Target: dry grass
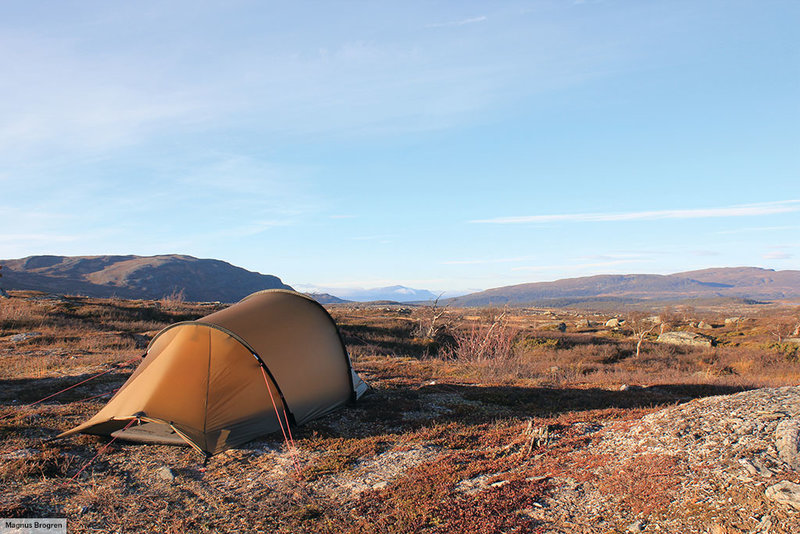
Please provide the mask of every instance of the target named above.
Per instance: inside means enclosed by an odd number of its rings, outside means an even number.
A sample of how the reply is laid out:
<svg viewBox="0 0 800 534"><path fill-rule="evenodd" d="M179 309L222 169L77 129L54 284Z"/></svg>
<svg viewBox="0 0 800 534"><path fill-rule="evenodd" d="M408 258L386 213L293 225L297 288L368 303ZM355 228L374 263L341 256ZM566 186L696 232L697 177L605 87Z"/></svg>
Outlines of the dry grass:
<svg viewBox="0 0 800 534"><path fill-rule="evenodd" d="M13 292L14 297L0 301L0 355L3 359L3 378L44 378L100 368L114 362L125 361L141 354L154 333L174 322L199 318L215 310L213 305L188 304L166 308L158 301L126 301L118 299L94 299L82 297L51 297L34 292Z"/></svg>

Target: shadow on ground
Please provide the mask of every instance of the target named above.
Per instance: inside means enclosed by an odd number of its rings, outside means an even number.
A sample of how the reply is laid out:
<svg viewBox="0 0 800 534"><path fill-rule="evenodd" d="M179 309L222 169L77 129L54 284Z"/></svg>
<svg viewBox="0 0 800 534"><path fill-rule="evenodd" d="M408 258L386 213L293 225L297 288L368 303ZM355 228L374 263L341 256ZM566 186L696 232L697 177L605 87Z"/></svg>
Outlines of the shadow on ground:
<svg viewBox="0 0 800 534"><path fill-rule="evenodd" d="M598 388L582 388L491 386L438 383L418 387L403 385L390 385L371 390L356 404L345 407L296 429L295 436L299 438L315 436L347 438L359 438L412 431L427 426L452 423L475 424L491 423L500 419L553 418L569 413L656 409L702 397L736 393L750 388L702 384L664 384L646 387L632 386L623 391ZM32 403L93 376L93 374L56 378L0 380L0 404L6 411ZM111 392L123 384L130 373L120 370L99 377L47 400L42 405L59 405L63 407L91 396ZM93 406L98 409L111 397L93 399ZM81 403L79 411L95 409ZM594 413L591 417L604 418L603 414ZM277 434L264 439L278 438Z"/></svg>
<svg viewBox="0 0 800 534"><path fill-rule="evenodd" d="M499 419L530 418L553 418L573 412L621 411L665 407L702 397L737 393L751 388L697 384L667 384L645 387L631 387L623 392L597 388L562 388L436 384L415 388L399 386L373 390L353 406L349 406L330 415L298 429L297 435L304 437L321 434L331 437L358 438L387 433L404 432L425 426L454 423L478 424L491 423Z"/></svg>
<svg viewBox="0 0 800 534"><path fill-rule="evenodd" d="M12 379L0 380L0 406L22 406L39 401L88 379L97 373L88 373L79 375L53 378L52 377L37 379ZM90 396L110 392L124 383L130 375L132 371L120 369L120 370L99 376L83 384L58 394L51 398L43 401L44 404L66 404L80 400Z"/></svg>

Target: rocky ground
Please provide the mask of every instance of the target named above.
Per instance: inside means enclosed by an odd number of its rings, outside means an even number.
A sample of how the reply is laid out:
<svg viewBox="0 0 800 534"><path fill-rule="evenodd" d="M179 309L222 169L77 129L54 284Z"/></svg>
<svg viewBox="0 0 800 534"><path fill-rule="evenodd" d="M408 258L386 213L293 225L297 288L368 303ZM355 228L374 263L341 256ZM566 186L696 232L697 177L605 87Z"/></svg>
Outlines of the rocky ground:
<svg viewBox="0 0 800 534"><path fill-rule="evenodd" d="M518 435L507 436L507 442L496 447L518 457L510 468L485 472L456 481L453 491L485 499L521 477L540 484L543 489L529 505L511 510L520 523L511 522L511 530L551 533L600 532L652 532L732 534L742 532L783 533L800 532L800 387L783 387L701 398L650 413L639 420L624 419L605 422L575 422L567 427L556 425L534 426L531 419ZM393 484L411 469L456 452L457 450L430 444L386 451L353 463L347 470L315 479L306 489L316 497L346 508L354 506L367 493L373 495L392 491ZM260 480L269 487L284 486L294 473L291 455L279 448L262 448L248 453L270 458L272 467ZM299 451L299 461L305 465L313 463L315 456ZM451 408L461 399L449 397Z"/></svg>
<svg viewBox="0 0 800 534"><path fill-rule="evenodd" d="M619 526L619 513L623 513L627 532L711 532L715 534L742 532L800 532L800 451L797 440L800 435L800 387L775 388L698 399L647 415L637 422L623 421L589 429L593 437L591 446L593 454L606 457L608 461L577 476L558 476L553 479L554 491L541 507L531 510L531 514L548 527L543 531L556 532L613 530ZM628 491L614 492L608 486L628 484ZM615 525L607 524L613 515Z"/></svg>
<svg viewBox="0 0 800 534"><path fill-rule="evenodd" d="M784 387L702 398L651 413L638 421L578 422L560 432L527 425L522 432L530 451L519 467L459 480L454 489L474 496L497 491L521 473L534 480L544 482L548 488L532 505L513 512L534 521L526 525L536 532L709 532L713 534L745 532L800 532L800 387ZM315 481L313 491L339 503L353 502L366 490L385 491L406 470L452 451L426 447L388 451L354 465L348 472ZM291 463L273 450L281 478L286 476ZM548 471L551 453L565 463L553 472ZM559 434L569 434L567 452L561 447Z"/></svg>

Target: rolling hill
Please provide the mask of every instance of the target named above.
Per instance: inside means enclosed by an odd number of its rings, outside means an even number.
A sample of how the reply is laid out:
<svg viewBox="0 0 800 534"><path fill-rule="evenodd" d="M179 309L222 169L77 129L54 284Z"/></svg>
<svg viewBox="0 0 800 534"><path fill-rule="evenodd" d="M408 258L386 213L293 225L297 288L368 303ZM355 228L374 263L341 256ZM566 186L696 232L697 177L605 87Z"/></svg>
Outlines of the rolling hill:
<svg viewBox="0 0 800 534"><path fill-rule="evenodd" d="M255 291L274 288L293 289L275 276L249 271L219 260L195 258L187 255L129 256L33 256L20 259L0 260L3 267L3 277L0 281L4 289L28 289L64 294L78 294L96 297L113 297L144 299L157 299L182 291L183 298L192 301L209 301L234 302Z"/></svg>
<svg viewBox="0 0 800 534"><path fill-rule="evenodd" d="M800 271L794 270L777 271L753 267L707 269L664 275L647 274L605 275L565 279L549 282L529 283L495 288L450 299L444 302L452 306L514 306L558 304L563 305L602 300L624 301L729 298L764 300L800 299Z"/></svg>
<svg viewBox="0 0 800 534"><path fill-rule="evenodd" d="M186 300L234 302L255 291L274 288L293 289L275 276L249 271L222 261L174 254L154 256L33 256L20 259L0 260L3 269L0 284L4 289L29 289L64 294L79 294L87 296L156 299L180 292ZM547 305L557 306L606 301L618 302L669 301L728 298L759 300L800 300L800 270L778 271L753 267L735 267L698 270L665 275L648 274L600 275L500 287L443 300L442 304L454 306L514 306ZM347 300L362 301L378 300L407 301L432 300L436 296L429 291L394 286L341 295ZM310 295L325 304L347 301L333 295Z"/></svg>

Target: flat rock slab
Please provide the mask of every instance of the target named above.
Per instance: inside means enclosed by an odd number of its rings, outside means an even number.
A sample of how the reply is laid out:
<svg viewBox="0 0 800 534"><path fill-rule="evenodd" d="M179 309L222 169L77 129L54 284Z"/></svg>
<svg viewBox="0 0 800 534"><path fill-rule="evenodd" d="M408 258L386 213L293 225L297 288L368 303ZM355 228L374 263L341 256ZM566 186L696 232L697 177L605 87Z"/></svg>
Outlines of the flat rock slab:
<svg viewBox="0 0 800 534"><path fill-rule="evenodd" d="M713 345L714 341L711 337L696 333L680 331L673 331L660 334L656 341L661 343L665 343L677 345L700 346L709 347Z"/></svg>
<svg viewBox="0 0 800 534"><path fill-rule="evenodd" d="M777 425L775 433L776 444L780 458L794 470L800 471L800 419L791 419L782 421Z"/></svg>
<svg viewBox="0 0 800 534"><path fill-rule="evenodd" d="M766 497L776 502L789 505L800 510L800 484L796 484L788 481L784 481L769 487L765 492Z"/></svg>

